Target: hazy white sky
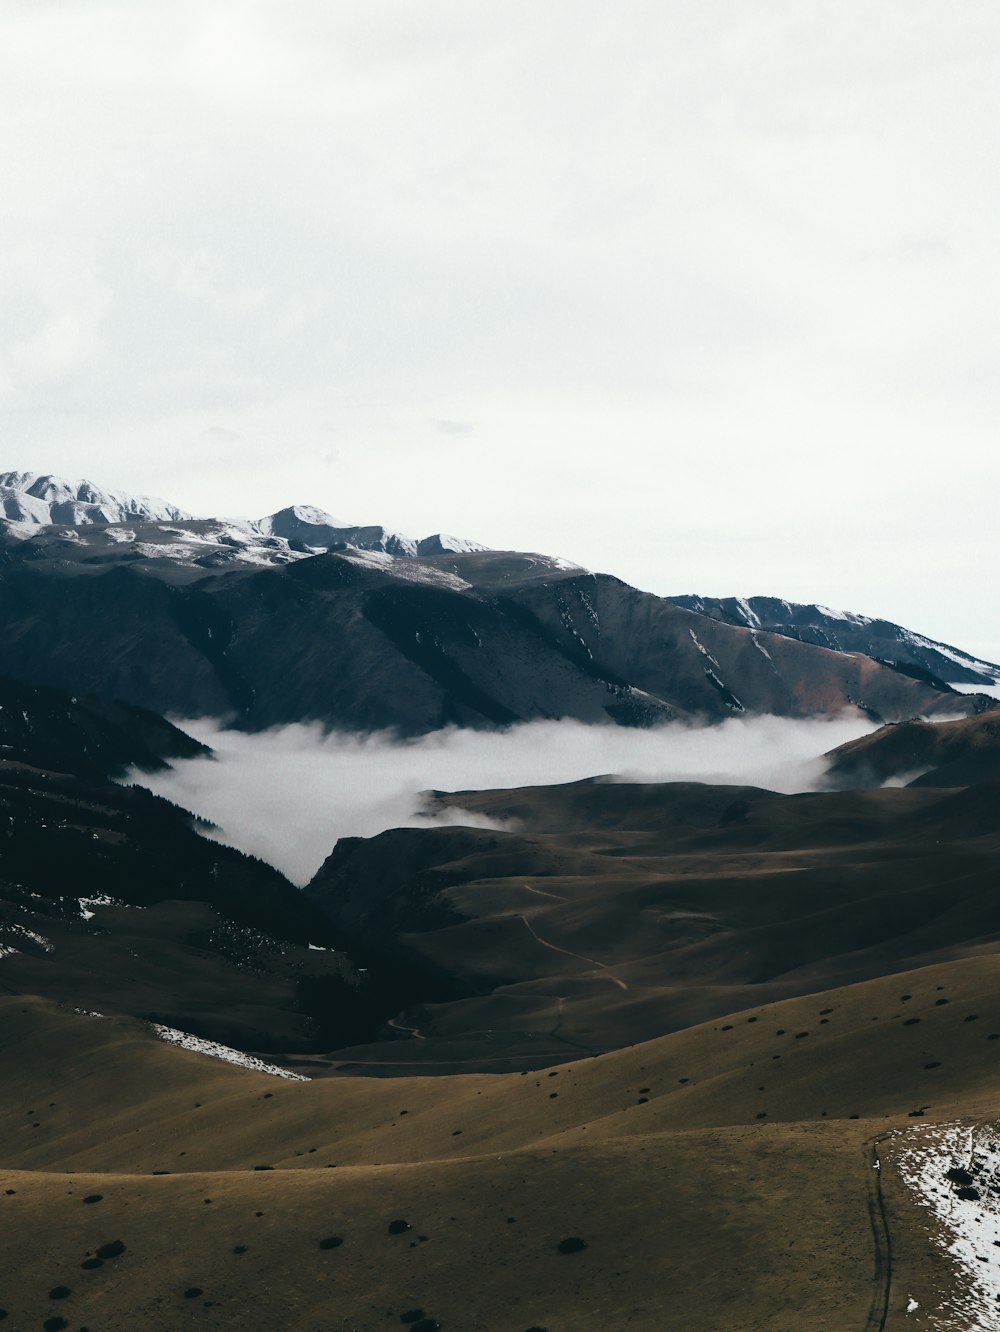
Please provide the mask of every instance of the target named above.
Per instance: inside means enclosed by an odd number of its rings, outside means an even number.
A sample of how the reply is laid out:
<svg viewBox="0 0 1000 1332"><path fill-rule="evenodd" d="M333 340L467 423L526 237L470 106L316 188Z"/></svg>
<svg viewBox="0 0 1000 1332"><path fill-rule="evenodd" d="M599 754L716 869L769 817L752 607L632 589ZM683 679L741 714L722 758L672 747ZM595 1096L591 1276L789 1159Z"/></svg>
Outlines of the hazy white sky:
<svg viewBox="0 0 1000 1332"><path fill-rule="evenodd" d="M137 4L119 0L4 0L0 16L0 395L6 467L53 471L162 495L196 512L259 515L291 502L316 503L350 522L383 522L419 536L442 528L503 546L556 552L659 592L770 593L888 615L935 635L1000 656L992 583L997 550L1000 288L996 258L1000 197L1000 10L994 0L651 0L472 3L462 0L304 0Z"/></svg>

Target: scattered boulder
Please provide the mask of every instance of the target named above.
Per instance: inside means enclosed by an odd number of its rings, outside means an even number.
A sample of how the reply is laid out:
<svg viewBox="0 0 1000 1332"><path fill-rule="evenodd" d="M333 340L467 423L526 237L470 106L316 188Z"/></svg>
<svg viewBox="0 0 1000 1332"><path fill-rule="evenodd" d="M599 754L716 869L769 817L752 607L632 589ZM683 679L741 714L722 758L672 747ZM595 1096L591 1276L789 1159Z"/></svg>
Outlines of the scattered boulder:
<svg viewBox="0 0 1000 1332"><path fill-rule="evenodd" d="M560 1254L570 1254L582 1251L588 1247L587 1243L582 1237L576 1236L562 1238L557 1247Z"/></svg>
<svg viewBox="0 0 1000 1332"><path fill-rule="evenodd" d="M403 1219L397 1219L390 1222L388 1226L388 1234L393 1235L398 1235L407 1232L412 1228L410 1223Z"/></svg>

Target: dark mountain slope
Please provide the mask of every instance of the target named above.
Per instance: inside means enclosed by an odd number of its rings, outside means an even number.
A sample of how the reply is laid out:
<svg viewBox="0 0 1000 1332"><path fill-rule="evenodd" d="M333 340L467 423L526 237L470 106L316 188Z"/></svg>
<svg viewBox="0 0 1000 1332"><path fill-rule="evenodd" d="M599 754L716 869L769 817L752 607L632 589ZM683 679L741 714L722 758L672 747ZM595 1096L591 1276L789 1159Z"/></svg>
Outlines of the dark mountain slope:
<svg viewBox="0 0 1000 1332"><path fill-rule="evenodd" d="M517 568L527 557L504 556L488 553L468 557L462 566L463 575L482 593L490 592L503 604L512 604L529 616L561 651L607 675L624 678L640 689L671 700L693 714L718 717L748 712L793 716L829 715L851 705L876 717L894 717L943 708L940 689L893 671L857 652L831 651L749 628L739 628L679 607L671 601L643 593L610 576L569 570L556 579L539 579L536 567ZM456 568L454 559L435 561L441 567ZM959 701L958 710L975 705Z"/></svg>
<svg viewBox="0 0 1000 1332"><path fill-rule="evenodd" d="M542 557L476 552L418 559L345 549L271 568L224 571L177 584L175 563L92 565L54 560L14 563L0 570L0 670L33 682L120 699L172 715L230 717L248 729L310 720L350 730L394 728L409 735L452 724L495 728L515 721L559 717L636 726L680 717L712 721L746 712L798 716L834 714L849 706L888 720L987 705L975 695L960 699L860 656L835 652L711 620L605 576L593 575Z"/></svg>
<svg viewBox="0 0 1000 1332"><path fill-rule="evenodd" d="M1000 666L980 660L950 645L939 642L889 621L811 604L791 603L778 598L764 596L715 598L692 595L670 597L674 603L703 615L735 625L766 630L794 639L839 651L856 652L912 670L926 682L939 686L945 682L976 686L990 686L1000 681Z"/></svg>
<svg viewBox="0 0 1000 1332"><path fill-rule="evenodd" d="M169 1023L238 1044L277 1049L303 1048L318 1037L310 986L326 977L338 980L340 1002L350 1007L355 974L344 955L306 947L331 943L330 922L273 868L199 835L191 815L139 787L120 786L109 778L134 765L151 769L174 757L205 753L204 747L153 714L125 705L102 704L0 678L0 990L47 995L84 1007L138 1014L154 1012Z"/></svg>
<svg viewBox="0 0 1000 1332"><path fill-rule="evenodd" d="M170 759L195 757L209 752L206 747L149 709L87 697L70 696L60 690L27 684L9 677L0 677L0 761L55 767L81 775L108 777L121 775L132 766L150 772L166 767Z"/></svg>

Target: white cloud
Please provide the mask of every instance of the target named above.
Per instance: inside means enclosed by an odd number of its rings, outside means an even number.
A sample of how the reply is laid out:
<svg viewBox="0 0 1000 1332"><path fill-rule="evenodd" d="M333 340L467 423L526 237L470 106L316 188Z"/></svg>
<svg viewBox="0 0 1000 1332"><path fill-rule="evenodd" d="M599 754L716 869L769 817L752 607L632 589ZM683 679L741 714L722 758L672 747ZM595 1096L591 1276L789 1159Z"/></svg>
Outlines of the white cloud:
<svg viewBox="0 0 1000 1332"><path fill-rule="evenodd" d="M372 836L393 826L428 826L421 814L421 791L459 791L557 783L606 774L634 781L686 780L757 786L788 792L815 788L824 774L823 752L876 729L871 723L850 715L840 719L800 721L769 717L730 720L709 728L694 728L673 724L648 731L566 722L530 723L497 733L450 729L403 743L384 733L367 737L323 732L319 726L294 725L255 735L225 730L208 721L179 723L212 747L218 758L178 761L168 773L134 775L132 779L219 825L222 839L277 866L297 883L309 880L341 836ZM489 820L454 811L444 821L489 827Z"/></svg>

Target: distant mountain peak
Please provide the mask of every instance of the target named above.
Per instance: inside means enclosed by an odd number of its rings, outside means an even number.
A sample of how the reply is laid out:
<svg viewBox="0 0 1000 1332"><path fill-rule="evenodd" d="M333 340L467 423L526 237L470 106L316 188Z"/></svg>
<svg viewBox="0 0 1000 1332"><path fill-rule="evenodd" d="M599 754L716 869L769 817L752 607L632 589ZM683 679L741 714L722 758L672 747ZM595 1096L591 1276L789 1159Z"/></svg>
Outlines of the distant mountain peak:
<svg viewBox="0 0 1000 1332"><path fill-rule="evenodd" d="M0 473L0 523L5 522L8 535L20 541L35 536L43 528L129 527L135 524L193 524L184 530L162 529L160 534L144 533L154 544L144 540L135 546L135 530L94 536L101 541L132 542L138 552L154 558L170 558L220 567L232 561L266 564L283 562L338 547L349 546L403 558L468 553L488 549L480 543L439 533L418 539L379 525L352 525L311 504L292 504L255 521L200 519L164 500L101 487L88 480L71 480L51 474L12 470ZM78 534L60 534L63 546L67 535L76 541Z"/></svg>
<svg viewBox="0 0 1000 1332"><path fill-rule="evenodd" d="M100 487L88 480L71 480L50 474L16 471L0 472L0 508L7 521L35 526L60 525L75 526L136 521L181 521L191 519L192 515L163 500Z"/></svg>

